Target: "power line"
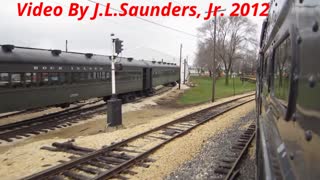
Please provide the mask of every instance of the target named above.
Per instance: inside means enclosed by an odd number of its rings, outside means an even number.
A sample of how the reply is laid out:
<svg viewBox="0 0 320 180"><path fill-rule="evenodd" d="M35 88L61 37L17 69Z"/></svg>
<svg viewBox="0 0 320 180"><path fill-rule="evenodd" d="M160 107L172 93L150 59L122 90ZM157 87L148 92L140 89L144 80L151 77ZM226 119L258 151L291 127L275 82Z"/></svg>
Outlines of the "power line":
<svg viewBox="0 0 320 180"><path fill-rule="evenodd" d="M192 34L178 29L168 26L152 21L144 18L142 18L138 16L133 16L136 18L149 23L165 28L169 29L173 31L174 31L190 36L198 38L197 37L197 36ZM102 6L106 7L106 5L100 3L92 0L87 0L92 3L97 3ZM111 9L118 12L122 12L123 11L110 7L110 9Z"/></svg>

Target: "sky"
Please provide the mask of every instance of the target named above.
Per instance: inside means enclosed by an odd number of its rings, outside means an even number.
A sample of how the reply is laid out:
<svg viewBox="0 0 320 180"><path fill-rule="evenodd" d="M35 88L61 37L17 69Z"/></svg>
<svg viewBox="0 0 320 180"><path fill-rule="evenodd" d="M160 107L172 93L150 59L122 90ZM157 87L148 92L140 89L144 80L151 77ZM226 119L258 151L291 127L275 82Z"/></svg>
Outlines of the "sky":
<svg viewBox="0 0 320 180"><path fill-rule="evenodd" d="M70 3L79 3L80 5L89 6L88 16L92 14L94 9L95 4L85 0L3 0L0 7L0 20L1 24L0 31L0 44L12 44L18 46L52 49L58 49L65 50L65 41L68 40L68 51L111 55L111 39L110 34L114 33L116 37L124 40L124 50L122 55L126 57L132 57L136 59L155 60L159 60L163 59L167 62L179 63L180 45L183 44L182 55L184 59L188 57L189 65L194 60L197 49L197 37L192 36L161 27L151 23L146 22L135 17L100 17L93 21L86 19L79 21L74 17L68 17L67 15ZM204 14L208 9L210 3L221 6L226 9L225 14L229 14L233 9L232 4L236 2L249 4L269 2L265 0L247 0L242 2L235 0L218 0L214 1L200 0L127 0L93 0L103 4L110 3L113 8L119 9L120 3L126 2L133 5L165 5L171 2L175 5L198 5L197 11ZM24 3L31 2L36 5L43 1L45 5L50 5L54 6L61 5L64 9L63 15L59 17L32 17L18 17L18 12L17 3ZM203 19L197 19L193 17L174 17L144 17L143 18L196 36L198 27L205 22ZM266 17L255 17L251 16L250 19L257 24L258 28L257 32L260 33L262 22ZM259 39L258 33L256 38Z"/></svg>

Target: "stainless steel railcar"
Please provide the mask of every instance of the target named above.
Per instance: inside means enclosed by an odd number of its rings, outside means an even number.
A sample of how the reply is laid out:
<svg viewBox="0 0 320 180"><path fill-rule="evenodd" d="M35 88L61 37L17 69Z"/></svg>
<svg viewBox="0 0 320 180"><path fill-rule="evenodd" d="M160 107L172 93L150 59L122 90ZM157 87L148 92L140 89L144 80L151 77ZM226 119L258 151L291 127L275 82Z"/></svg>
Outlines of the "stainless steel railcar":
<svg viewBox="0 0 320 180"><path fill-rule="evenodd" d="M110 57L88 53L86 54L80 53L64 52L57 50L50 50L29 48L15 47L11 45L1 45L0 50L0 113L19 110L26 109L50 106L66 106L71 103L78 101L95 97L103 97L107 99L111 94L111 77L110 68L111 64ZM148 93L157 85L164 85L173 83L179 80L179 67L171 63L154 62L146 61L138 61L131 58L117 58L116 83L117 94L121 97L126 98L137 94Z"/></svg>
<svg viewBox="0 0 320 180"><path fill-rule="evenodd" d="M272 0L268 19L264 22L261 36L257 89L257 121L258 125L257 144L257 167L258 165L257 179L320 179L320 137L320 86L319 82L320 74L320 33L319 29L320 19L320 0Z"/></svg>

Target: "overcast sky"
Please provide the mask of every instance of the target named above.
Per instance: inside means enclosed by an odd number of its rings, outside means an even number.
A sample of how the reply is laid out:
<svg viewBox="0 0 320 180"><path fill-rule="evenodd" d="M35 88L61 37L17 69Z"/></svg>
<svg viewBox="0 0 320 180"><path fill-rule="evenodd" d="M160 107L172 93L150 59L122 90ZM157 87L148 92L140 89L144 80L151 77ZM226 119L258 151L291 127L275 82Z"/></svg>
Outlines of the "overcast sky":
<svg viewBox="0 0 320 180"><path fill-rule="evenodd" d="M65 40L69 41L69 51L87 52L110 55L111 51L111 45L110 34L115 33L118 38L124 40L124 46L125 50L122 55L133 57L137 59L156 60L164 59L166 61L173 62L174 57L178 63L180 42L183 44L183 57L189 56L191 62L197 49L197 38L173 31L141 20L134 17L101 17L97 20L91 21L87 19L78 22L74 17L67 17L68 8L71 2L76 2L82 5L90 5L91 11L88 13L91 15L95 5L87 0L47 0L41 1L48 5L63 5L64 13L61 17L18 17L17 2L23 3L32 1L34 5L39 4L40 0L2 0L0 8L0 21L1 25L0 32L0 44L13 44L18 46L22 46L53 49L65 49ZM208 10L210 1L227 9L225 14L229 14L233 8L231 7L232 3L241 1L233 0L219 0L215 1L201 0L129 0L125 1L119 0L95 0L104 4L110 2L114 8L118 9L120 2L126 2L137 5L150 5L155 4L160 5L164 5L171 1L176 5L197 5L200 13ZM197 28L205 21L202 19L197 19L193 17L142 17L149 20L184 31L191 34L197 35ZM250 17L259 27L258 31L260 33L261 24L265 17ZM266 0L246 0L249 4L267 2Z"/></svg>

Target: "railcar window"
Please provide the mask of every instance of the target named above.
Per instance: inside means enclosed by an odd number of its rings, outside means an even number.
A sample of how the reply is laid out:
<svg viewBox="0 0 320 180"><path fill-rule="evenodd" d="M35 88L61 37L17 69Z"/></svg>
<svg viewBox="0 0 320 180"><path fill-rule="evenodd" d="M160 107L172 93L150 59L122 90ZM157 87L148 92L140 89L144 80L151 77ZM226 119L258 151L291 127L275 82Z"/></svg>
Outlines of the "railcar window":
<svg viewBox="0 0 320 180"><path fill-rule="evenodd" d="M88 80L89 80L93 79L93 75L90 71L88 74Z"/></svg>
<svg viewBox="0 0 320 180"><path fill-rule="evenodd" d="M25 75L24 76L26 85L27 85L31 84L32 80L32 73L25 73Z"/></svg>
<svg viewBox="0 0 320 180"><path fill-rule="evenodd" d="M36 76L36 80L38 84L42 84L41 81L41 74L43 73L37 73Z"/></svg>
<svg viewBox="0 0 320 180"><path fill-rule="evenodd" d="M41 73L41 85L48 84L49 80L49 73Z"/></svg>
<svg viewBox="0 0 320 180"><path fill-rule="evenodd" d="M106 79L106 73L105 72L101 72L101 78L102 80Z"/></svg>
<svg viewBox="0 0 320 180"><path fill-rule="evenodd" d="M58 73L50 73L49 76L50 79L48 80L53 84L57 84L59 82L59 78Z"/></svg>
<svg viewBox="0 0 320 180"><path fill-rule="evenodd" d="M21 74L17 73L12 73L11 76L11 83L16 85L21 83Z"/></svg>
<svg viewBox="0 0 320 180"><path fill-rule="evenodd" d="M93 72L93 78L94 80L97 79L97 73L95 72Z"/></svg>
<svg viewBox="0 0 320 180"><path fill-rule="evenodd" d="M80 75L80 81L84 81L87 80L87 73L83 72L81 72Z"/></svg>
<svg viewBox="0 0 320 180"><path fill-rule="evenodd" d="M290 38L288 38L282 42L278 47L276 50L275 54L274 69L274 95L278 98L287 102L288 98L290 83L290 76L292 60L291 45Z"/></svg>
<svg viewBox="0 0 320 180"><path fill-rule="evenodd" d="M101 78L101 72L97 72L97 79L100 80Z"/></svg>
<svg viewBox="0 0 320 180"><path fill-rule="evenodd" d="M37 73L32 73L32 83L37 83Z"/></svg>
<svg viewBox="0 0 320 180"><path fill-rule="evenodd" d="M267 56L264 60L263 71L263 79L266 79L267 77L267 70L268 62L269 58Z"/></svg>
<svg viewBox="0 0 320 180"><path fill-rule="evenodd" d="M72 74L74 73L68 72L66 74L65 72L66 79L66 83L68 83L72 84L73 83Z"/></svg>
<svg viewBox="0 0 320 180"><path fill-rule="evenodd" d="M73 73L72 76L72 82L74 83L75 82L79 82L80 80L81 73L77 72L75 73Z"/></svg>
<svg viewBox="0 0 320 180"><path fill-rule="evenodd" d="M64 84L66 81L66 73L59 73L59 79L61 84Z"/></svg>
<svg viewBox="0 0 320 180"><path fill-rule="evenodd" d="M9 84L9 73L0 73L0 87L7 87Z"/></svg>

